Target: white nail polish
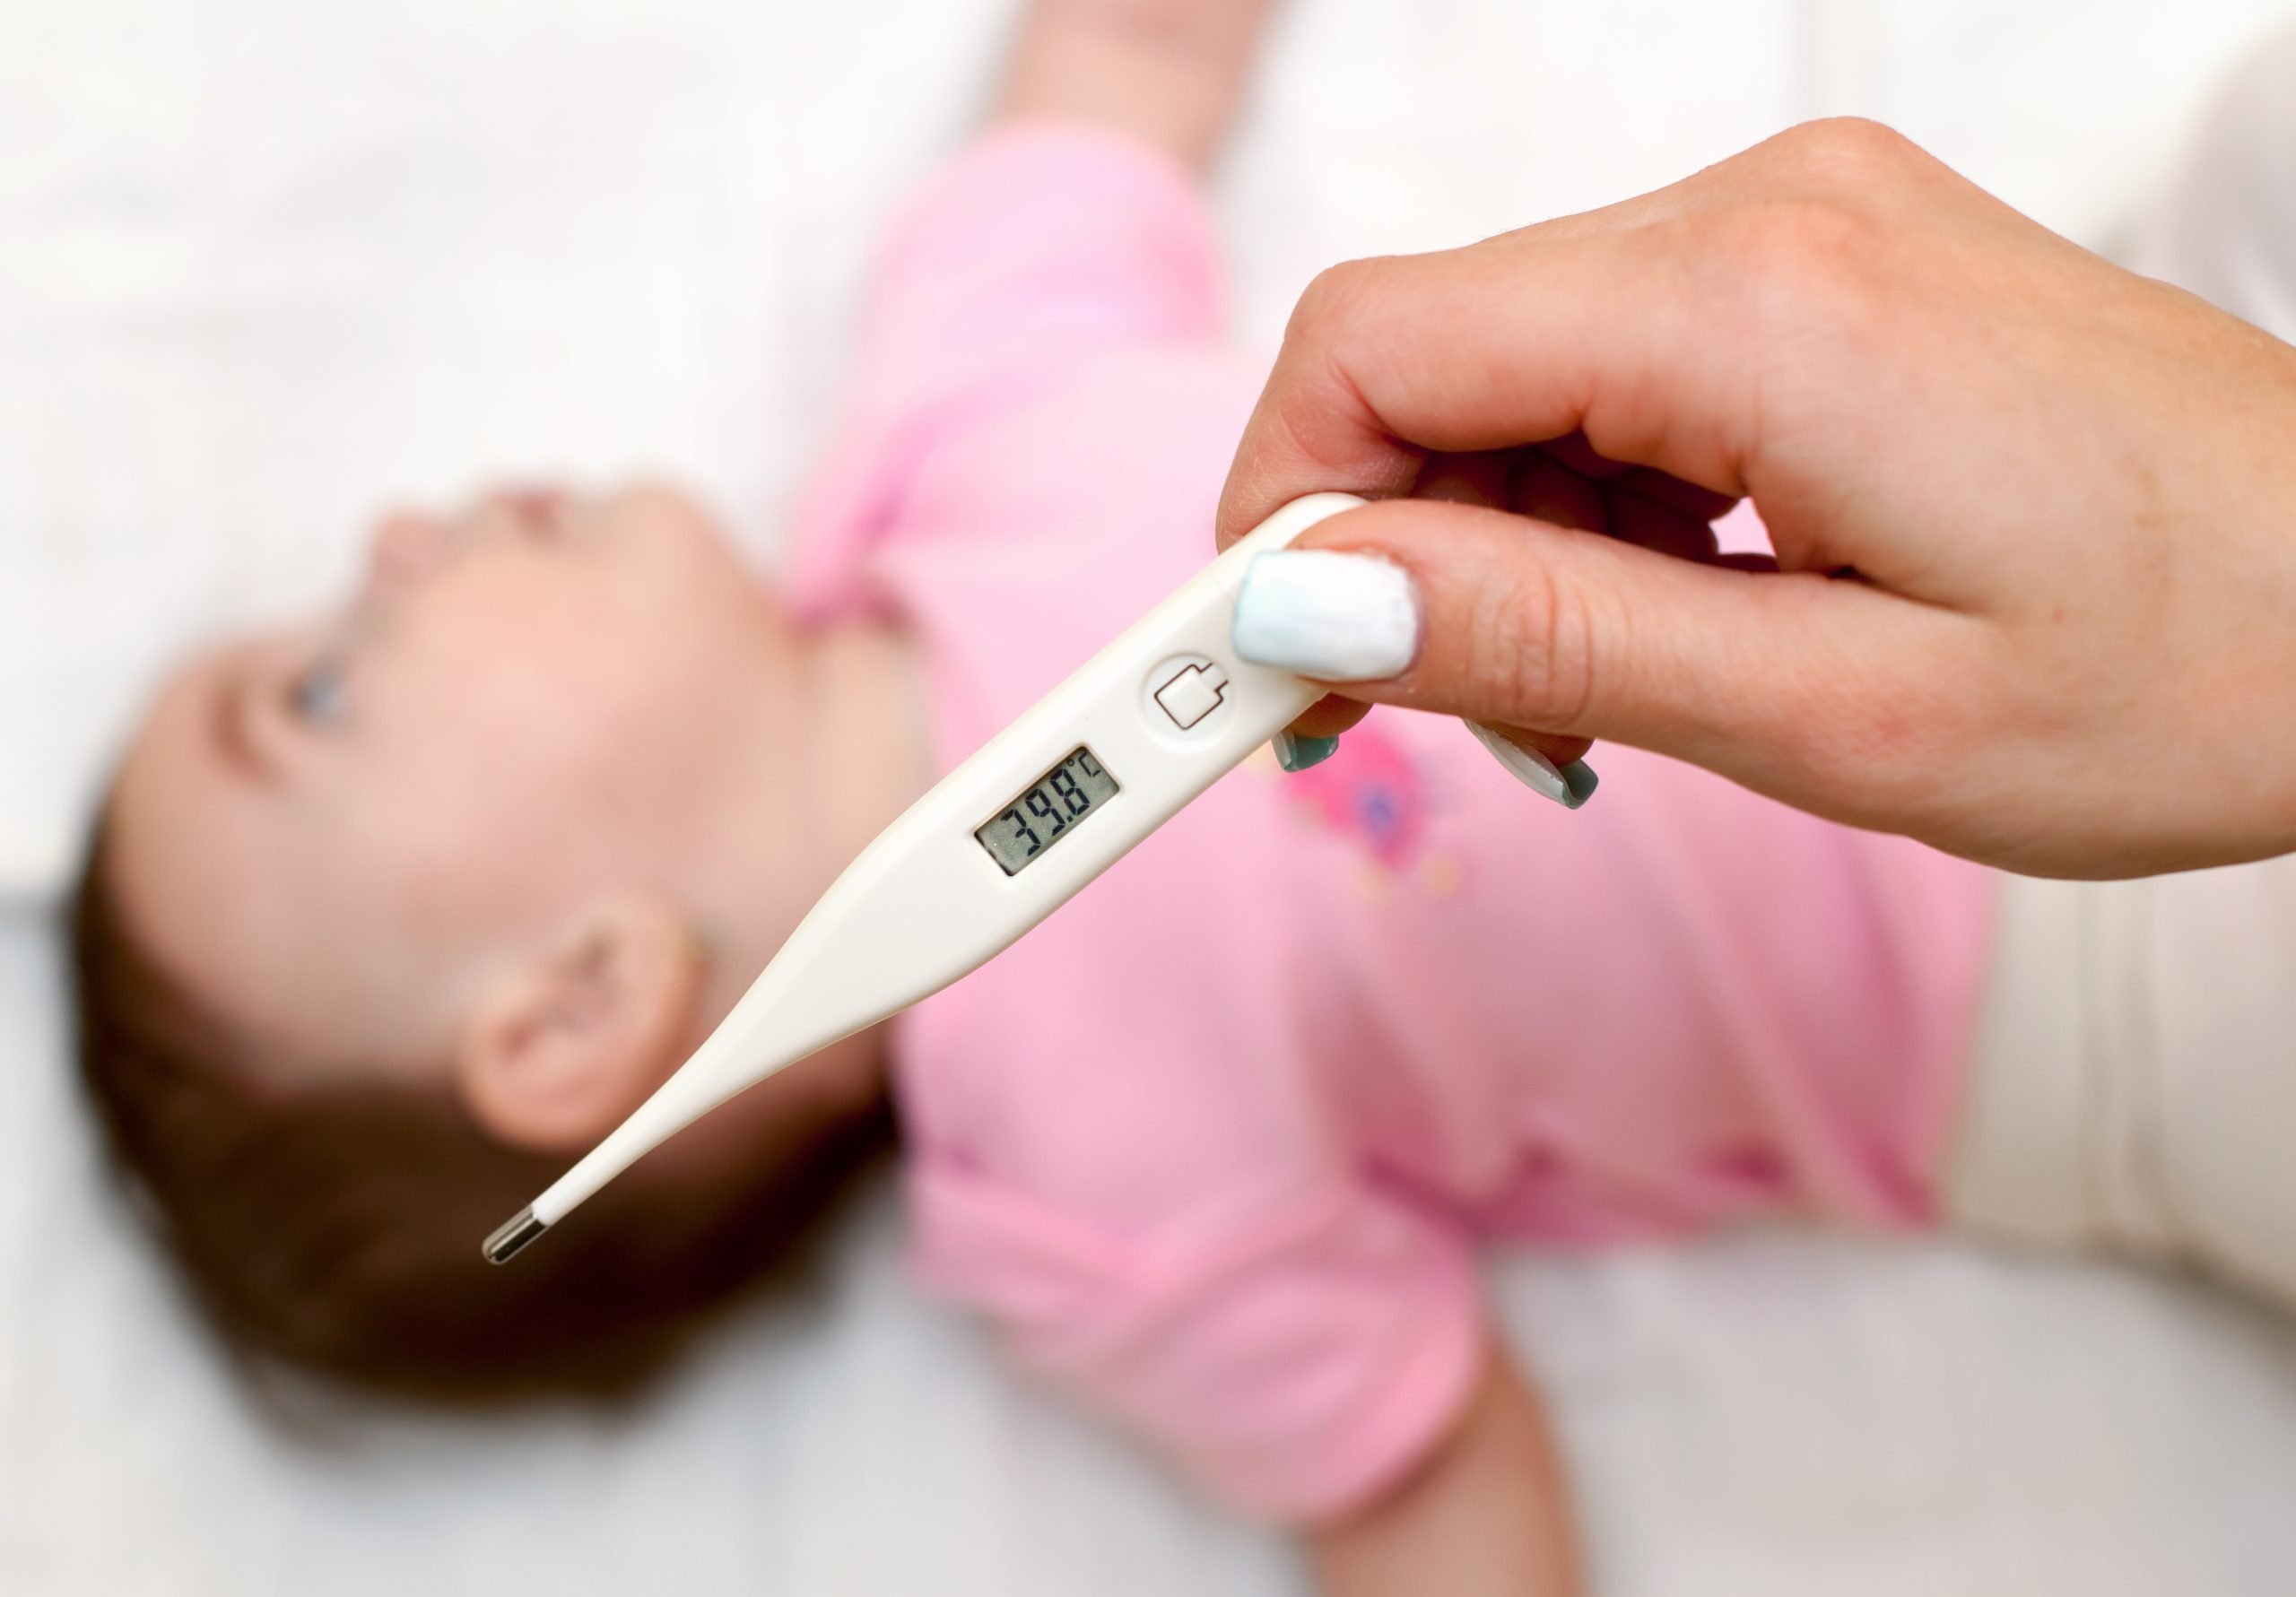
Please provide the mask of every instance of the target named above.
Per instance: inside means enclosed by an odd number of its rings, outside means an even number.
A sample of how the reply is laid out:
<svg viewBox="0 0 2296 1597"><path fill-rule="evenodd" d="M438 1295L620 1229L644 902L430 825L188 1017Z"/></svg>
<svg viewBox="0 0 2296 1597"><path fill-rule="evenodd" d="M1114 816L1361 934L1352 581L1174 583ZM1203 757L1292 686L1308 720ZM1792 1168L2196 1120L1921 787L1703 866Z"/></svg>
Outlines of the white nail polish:
<svg viewBox="0 0 2296 1597"><path fill-rule="evenodd" d="M1233 613L1231 638L1244 660L1331 681L1362 681L1389 679L1408 668L1416 651L1419 623L1416 596L1410 577L1401 568L1379 557L1326 551L1278 551L1259 556L1248 568Z"/></svg>
<svg viewBox="0 0 2296 1597"><path fill-rule="evenodd" d="M1517 779L1537 794L1568 808L1578 807L1568 783L1559 768L1538 752L1522 748L1486 725L1468 720L1466 727L1485 748Z"/></svg>

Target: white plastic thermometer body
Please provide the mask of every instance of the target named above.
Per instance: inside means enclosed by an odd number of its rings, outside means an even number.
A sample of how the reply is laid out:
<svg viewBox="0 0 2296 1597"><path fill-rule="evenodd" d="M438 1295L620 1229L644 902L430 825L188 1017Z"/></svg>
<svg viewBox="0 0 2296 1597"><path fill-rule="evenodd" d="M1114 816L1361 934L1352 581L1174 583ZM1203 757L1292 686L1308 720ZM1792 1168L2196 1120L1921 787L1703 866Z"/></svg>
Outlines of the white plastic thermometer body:
<svg viewBox="0 0 2296 1597"><path fill-rule="evenodd" d="M942 989L1009 946L1311 705L1323 690L1293 675L1237 660L1230 640L1231 611L1248 561L1361 500L1340 493L1295 500L1222 554L946 777L877 837L830 887L733 1011L684 1065L621 1125L484 1245L488 1258L501 1263L666 1137L756 1081Z"/></svg>

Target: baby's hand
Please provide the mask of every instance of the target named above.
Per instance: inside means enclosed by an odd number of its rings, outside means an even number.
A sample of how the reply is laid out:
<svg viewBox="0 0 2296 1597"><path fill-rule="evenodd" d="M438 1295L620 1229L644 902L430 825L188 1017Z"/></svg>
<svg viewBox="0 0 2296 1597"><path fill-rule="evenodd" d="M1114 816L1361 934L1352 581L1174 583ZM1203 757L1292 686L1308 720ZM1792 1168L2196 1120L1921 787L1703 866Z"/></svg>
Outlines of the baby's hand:
<svg viewBox="0 0 2296 1597"><path fill-rule="evenodd" d="M1542 1409L1503 1348L1492 1348L1483 1380L1448 1436L1420 1469L1379 1500L1335 1523L1316 1529L1309 1538L1312 1561L1323 1597L1414 1597L1435 1591L1451 1597L1570 1597L1582 1589L1568 1494Z"/></svg>
<svg viewBox="0 0 2296 1597"><path fill-rule="evenodd" d="M996 112L998 120L1039 117L1093 122L1140 138L1200 169L1215 152L1239 101L1273 0L1035 0L1024 19Z"/></svg>

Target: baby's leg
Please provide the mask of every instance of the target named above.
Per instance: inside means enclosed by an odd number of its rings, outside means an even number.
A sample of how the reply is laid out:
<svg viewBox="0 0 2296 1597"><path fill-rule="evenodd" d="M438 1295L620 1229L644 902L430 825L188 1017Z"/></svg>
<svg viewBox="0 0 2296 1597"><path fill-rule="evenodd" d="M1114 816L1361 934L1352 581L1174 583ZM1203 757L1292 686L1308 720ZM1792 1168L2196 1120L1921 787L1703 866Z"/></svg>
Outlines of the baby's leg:
<svg viewBox="0 0 2296 1597"><path fill-rule="evenodd" d="M1947 1213L1964 1228L1996 1239L2111 1251L2199 1268L2296 1310L2296 857L2249 866L2121 884L2010 881L2004 898L2001 942L1958 1140L1944 1181ZM2296 337L2296 32L2254 55L2218 98L2157 221L2144 265L2284 338Z"/></svg>
<svg viewBox="0 0 2296 1597"><path fill-rule="evenodd" d="M2004 893L1999 945L1957 1136L1944 1176L1944 1210L1956 1227L1995 1240L2113 1252L2205 1271L2296 1311L2296 856L2256 864L2118 884L2011 880Z"/></svg>

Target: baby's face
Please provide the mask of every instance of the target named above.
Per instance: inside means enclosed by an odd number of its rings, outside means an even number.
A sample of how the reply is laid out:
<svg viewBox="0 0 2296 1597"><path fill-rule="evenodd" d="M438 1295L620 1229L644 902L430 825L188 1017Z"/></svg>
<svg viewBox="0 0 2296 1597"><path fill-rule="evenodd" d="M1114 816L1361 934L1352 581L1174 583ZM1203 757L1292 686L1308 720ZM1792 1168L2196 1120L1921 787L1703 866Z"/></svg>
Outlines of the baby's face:
<svg viewBox="0 0 2296 1597"><path fill-rule="evenodd" d="M162 692L122 767L109 821L112 877L122 913L161 964L201 1002L256 1046L253 1064L344 1058L367 1068L419 1073L447 1056L476 986L585 894L638 885L674 892L675 846L691 794L706 787L749 699L789 675L790 638L769 600L701 512L678 494L648 486L592 498L542 493L497 495L455 516L396 515L375 531L365 578L346 604L312 625L229 644L192 663Z"/></svg>

